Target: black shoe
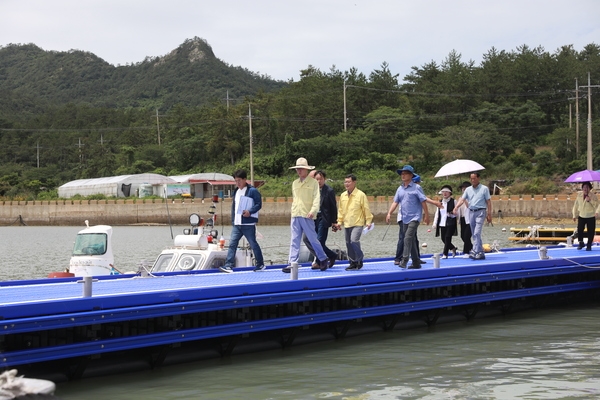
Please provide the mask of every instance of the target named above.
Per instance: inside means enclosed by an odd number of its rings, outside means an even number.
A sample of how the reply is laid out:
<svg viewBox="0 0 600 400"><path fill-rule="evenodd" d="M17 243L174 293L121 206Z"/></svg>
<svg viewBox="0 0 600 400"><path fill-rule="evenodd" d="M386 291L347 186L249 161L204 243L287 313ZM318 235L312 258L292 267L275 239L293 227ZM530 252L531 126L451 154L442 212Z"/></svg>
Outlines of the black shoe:
<svg viewBox="0 0 600 400"><path fill-rule="evenodd" d="M579 244L577 248L577 250L579 250L583 249L584 245L583 244Z"/></svg>
<svg viewBox="0 0 600 400"><path fill-rule="evenodd" d="M284 267L282 270L282 272L287 273L291 273L291 266L286 266L288 267Z"/></svg>
<svg viewBox="0 0 600 400"><path fill-rule="evenodd" d="M484 260L485 258L485 257L484 253L477 253L473 259L476 260Z"/></svg>
<svg viewBox="0 0 600 400"><path fill-rule="evenodd" d="M412 265L408 266L407 270L408 269L419 269L422 267L420 266L422 265L413 263Z"/></svg>
<svg viewBox="0 0 600 400"><path fill-rule="evenodd" d="M363 266L363 261L361 261L357 263L357 268L355 269L360 270Z"/></svg>
<svg viewBox="0 0 600 400"><path fill-rule="evenodd" d="M356 270L360 269L358 267L358 264L355 262L350 262L350 264L345 270L347 271Z"/></svg>
<svg viewBox="0 0 600 400"><path fill-rule="evenodd" d="M321 271L326 271L328 268L329 264L329 260L327 259L324 260L319 262L320 267Z"/></svg>
<svg viewBox="0 0 600 400"><path fill-rule="evenodd" d="M408 267L408 261L403 260L399 265L400 268L405 269Z"/></svg>
<svg viewBox="0 0 600 400"><path fill-rule="evenodd" d="M586 250L587 251L591 251L592 250L591 247L587 247Z"/></svg>
<svg viewBox="0 0 600 400"><path fill-rule="evenodd" d="M329 259L329 263L328 268L332 268L334 266L336 259L335 255L334 257L330 257Z"/></svg>

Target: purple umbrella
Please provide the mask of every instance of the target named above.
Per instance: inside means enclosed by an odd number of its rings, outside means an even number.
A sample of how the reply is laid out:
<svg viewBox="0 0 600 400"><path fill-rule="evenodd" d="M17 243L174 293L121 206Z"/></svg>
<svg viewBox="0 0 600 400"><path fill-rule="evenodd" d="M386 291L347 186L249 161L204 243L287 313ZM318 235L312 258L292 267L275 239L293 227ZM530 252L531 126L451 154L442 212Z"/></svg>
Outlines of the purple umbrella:
<svg viewBox="0 0 600 400"><path fill-rule="evenodd" d="M591 170L584 170L575 173L568 177L564 182L572 183L576 183L596 181L600 181L600 172Z"/></svg>

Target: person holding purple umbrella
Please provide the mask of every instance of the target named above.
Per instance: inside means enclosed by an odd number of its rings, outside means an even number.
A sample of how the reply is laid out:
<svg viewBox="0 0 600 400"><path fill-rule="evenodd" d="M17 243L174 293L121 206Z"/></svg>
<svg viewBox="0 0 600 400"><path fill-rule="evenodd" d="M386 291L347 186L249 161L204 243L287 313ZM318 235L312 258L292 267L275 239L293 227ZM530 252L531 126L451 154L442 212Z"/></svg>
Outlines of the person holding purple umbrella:
<svg viewBox="0 0 600 400"><path fill-rule="evenodd" d="M578 193L573 206L573 220L577 222L577 234L579 239L578 250L581 250L584 246L584 229L587 228L586 236L587 238L587 242L586 251L591 251L591 247L593 242L596 228L596 220L600 207L596 196L592 191L591 193L592 186L590 182L582 182L582 191Z"/></svg>

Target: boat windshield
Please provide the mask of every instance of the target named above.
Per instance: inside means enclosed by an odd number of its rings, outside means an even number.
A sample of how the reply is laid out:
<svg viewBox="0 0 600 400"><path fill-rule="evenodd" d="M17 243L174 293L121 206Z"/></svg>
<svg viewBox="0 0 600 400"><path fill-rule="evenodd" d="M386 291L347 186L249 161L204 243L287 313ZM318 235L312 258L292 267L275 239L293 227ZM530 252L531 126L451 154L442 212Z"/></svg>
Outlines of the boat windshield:
<svg viewBox="0 0 600 400"><path fill-rule="evenodd" d="M106 253L107 247L107 233L86 233L84 234L79 234L77 235L72 255L74 256L101 255Z"/></svg>
<svg viewBox="0 0 600 400"><path fill-rule="evenodd" d="M151 271L156 272L185 271L202 269L205 262L205 257L201 254L195 254L185 253L180 255L175 253L165 253L159 255L154 264ZM173 258L178 256L173 266Z"/></svg>
<svg viewBox="0 0 600 400"><path fill-rule="evenodd" d="M170 263L173 258L174 254L170 253L168 254L160 254L154 264L151 270L153 272L166 272L168 267Z"/></svg>

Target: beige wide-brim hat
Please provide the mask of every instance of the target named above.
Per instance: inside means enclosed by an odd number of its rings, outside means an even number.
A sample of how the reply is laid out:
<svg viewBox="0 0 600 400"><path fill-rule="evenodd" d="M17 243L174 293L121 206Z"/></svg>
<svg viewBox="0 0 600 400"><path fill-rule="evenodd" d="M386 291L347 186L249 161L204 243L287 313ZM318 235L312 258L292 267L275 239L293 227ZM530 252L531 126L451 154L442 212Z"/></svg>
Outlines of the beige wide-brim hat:
<svg viewBox="0 0 600 400"><path fill-rule="evenodd" d="M296 164L295 166L289 167L289 169L306 169L311 170L315 168L315 166L310 166L305 158L302 157L297 159Z"/></svg>

